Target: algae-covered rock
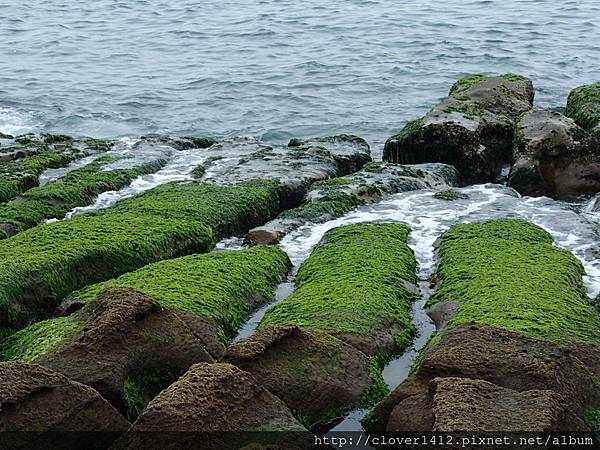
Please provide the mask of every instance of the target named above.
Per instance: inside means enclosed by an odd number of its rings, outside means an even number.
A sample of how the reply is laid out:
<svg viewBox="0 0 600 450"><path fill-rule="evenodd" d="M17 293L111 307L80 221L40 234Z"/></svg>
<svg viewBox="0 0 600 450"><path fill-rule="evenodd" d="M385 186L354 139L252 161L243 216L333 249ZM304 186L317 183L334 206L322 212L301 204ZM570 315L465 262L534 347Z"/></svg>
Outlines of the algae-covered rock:
<svg viewBox="0 0 600 450"><path fill-rule="evenodd" d="M81 287L115 277L155 261L195 252L208 252L214 245L216 239L240 233L275 216L280 208L280 187L274 182L258 181L230 187L194 184L169 184L158 187L135 197L120 201L116 205L93 214L81 215L69 220L40 226L27 230L0 243L0 328L21 327L31 318L43 316L69 293Z"/></svg>
<svg viewBox="0 0 600 450"><path fill-rule="evenodd" d="M457 184L458 174L454 167L437 163L413 165L400 165L389 163L371 163L366 164L359 172L344 176L314 183L307 194L303 205L286 211L270 222L249 231L245 239L252 244L274 244L291 231L307 223L322 223L344 215L359 205L378 201L386 195L413 190L445 187Z"/></svg>
<svg viewBox="0 0 600 450"><path fill-rule="evenodd" d="M38 185L38 178L45 169L64 167L74 159L109 150L112 144L108 141L89 139L83 139L77 140L67 136L46 134L39 135L28 134L16 137L6 136L11 139L4 142L0 149L0 202L5 202Z"/></svg>
<svg viewBox="0 0 600 450"><path fill-rule="evenodd" d="M246 361L235 352L231 358L249 364L248 369L279 392L286 388L275 379L278 371L282 371L282 378L291 382L290 392L281 394L290 407L306 417L308 422L321 432L334 424L333 419L340 417L349 408L373 404L385 396L388 391L381 374L382 367L392 353L404 350L411 342L415 329L410 319L411 303L415 296L414 290L416 261L406 241L409 230L405 225L385 223L364 223L340 227L327 232L309 257L301 266L296 277L296 291L283 301L267 311L258 328L258 335L247 343L236 344L237 352L252 354L253 349L259 350ZM306 383L307 374L294 381L290 372L296 366L301 374L303 358L314 368L314 388L329 383L337 388L326 395L322 394ZM340 389L340 383L349 377L349 367L361 370L352 374L353 388L349 391ZM297 346L315 348L315 353L301 358L302 352L293 352ZM295 328L287 328L285 333L272 331L273 326L295 327L312 331L298 333ZM323 399L311 406L304 400L319 396ZM280 354L270 350L279 346L288 347ZM349 356L357 354L353 363Z"/></svg>
<svg viewBox="0 0 600 450"><path fill-rule="evenodd" d="M291 263L285 252L275 247L257 246L246 250L214 252L171 259L148 265L136 271L124 274L118 278L87 287L70 295L66 301L67 305L77 301L81 304L93 303L102 290L109 286L118 286L135 289L156 300L163 306L209 319L212 324L209 329L217 328L217 333L212 336L212 340L221 339L222 344L226 344L228 338L232 337L257 306L270 300L278 283L284 279L291 267ZM214 349L213 343L205 342L215 357L220 356L219 349ZM194 322L184 314L182 318L188 322Z"/></svg>
<svg viewBox="0 0 600 450"><path fill-rule="evenodd" d="M275 247L254 247L247 250L193 255L155 263L111 281L92 286L74 294L66 301L63 310L71 315L39 322L9 336L0 342L0 360L34 362L61 372L70 378L92 386L121 411L134 419L150 399L188 369L193 363L212 360L222 355L227 336L231 336L257 305L270 299L276 285L288 272L291 264L285 253Z"/></svg>
<svg viewBox="0 0 600 450"><path fill-rule="evenodd" d="M326 429L350 405L360 405L363 393L372 382L369 373L369 359L364 353L334 337L319 331L293 326L285 327L268 327L259 331L249 338L234 344L230 347L225 357L226 361L252 374L255 379L271 392L283 400L307 428Z"/></svg>
<svg viewBox="0 0 600 450"><path fill-rule="evenodd" d="M391 352L408 344L415 330L409 319L411 303L415 296L414 291L408 287L416 282L415 270L416 260L406 241L409 230L405 225L385 223L362 223L341 227L328 231L309 257L301 266L296 277L297 288L291 296L267 312L259 327L263 328L269 325L295 325L317 329L331 334L373 356L381 352Z"/></svg>
<svg viewBox="0 0 600 450"><path fill-rule="evenodd" d="M167 449L195 448L212 449L227 449L252 448L262 441L262 445L270 444L265 448L282 449L312 448L306 445L313 442L312 437L298 422L283 402L264 388L249 374L229 364L213 364L201 363L193 366L176 382L159 394L149 405L130 430L111 448L116 449L160 448Z"/></svg>
<svg viewBox="0 0 600 450"><path fill-rule="evenodd" d="M600 124L600 83L580 86L572 90L569 95L565 112L567 116L573 118L577 124L586 130L591 130Z"/></svg>
<svg viewBox="0 0 600 450"><path fill-rule="evenodd" d="M348 174L356 172L362 168L367 163L372 161L369 144L362 138L354 135L342 134L341 135L329 136L305 139L291 139L288 145L290 147L309 147L318 146L323 147L330 152L337 162L342 174Z"/></svg>
<svg viewBox="0 0 600 450"><path fill-rule="evenodd" d="M545 110L532 110L525 114L517 124L514 148L514 162L509 175L508 184L524 195L535 196L543 195L562 198L573 198L583 194L590 194L600 191L600 147L593 144L589 135L572 120L557 112Z"/></svg>
<svg viewBox="0 0 600 450"><path fill-rule="evenodd" d="M107 448L120 434L129 428L129 423L94 389L73 381L62 375L37 365L6 362L0 364L0 431L3 448L77 448L83 446L96 449ZM88 439L92 432L96 432L93 440Z"/></svg>
<svg viewBox="0 0 600 450"><path fill-rule="evenodd" d="M510 162L514 124L520 115L532 108L534 94L532 82L528 79L517 75L509 74L500 76L489 77L481 75L468 76L456 82L450 91L450 95L422 118L408 123L401 132L388 139L384 148L384 160L404 164L431 162L440 162L453 165L458 169L465 184L494 181L501 172L502 166Z"/></svg>
<svg viewBox="0 0 600 450"><path fill-rule="evenodd" d="M436 324L441 328L428 345L414 373L377 407L369 421L370 426L378 424L389 432L416 431L466 431L470 432L509 431L586 431L585 413L600 403L598 374L600 369L600 317L591 307L582 284L583 269L580 262L568 251L555 247L550 234L535 225L517 220L504 219L479 223L455 225L442 236L439 245L440 264L436 275L440 283L428 306L453 305L455 313Z"/></svg>
<svg viewBox="0 0 600 450"><path fill-rule="evenodd" d="M35 226L48 219L64 217L66 213L76 207L89 205L100 193L121 188L128 185L132 180L141 175L155 172L161 168L165 162L161 160L129 169L104 170L106 165L113 162L112 158L101 158L79 169L74 170L58 180L31 189L9 203L0 204L0 229L4 230L5 237L0 232L0 238L12 236L16 233Z"/></svg>

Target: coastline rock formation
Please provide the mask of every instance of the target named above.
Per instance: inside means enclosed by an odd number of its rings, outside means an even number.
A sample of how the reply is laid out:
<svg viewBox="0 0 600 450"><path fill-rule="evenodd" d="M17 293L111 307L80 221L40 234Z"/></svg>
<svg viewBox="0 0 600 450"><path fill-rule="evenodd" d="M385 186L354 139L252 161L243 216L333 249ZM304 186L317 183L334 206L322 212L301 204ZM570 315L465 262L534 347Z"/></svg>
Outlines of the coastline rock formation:
<svg viewBox="0 0 600 450"><path fill-rule="evenodd" d="M0 431L4 448L77 448L77 445L97 449L107 448L120 434L129 428L129 423L105 400L91 387L71 381L62 375L37 365L6 362L0 362ZM94 440L88 439L93 434Z"/></svg>
<svg viewBox="0 0 600 450"><path fill-rule="evenodd" d="M534 94L532 81L519 75L507 74L490 78L483 75L472 75L457 81L452 87L448 97L423 117L407 124L401 132L389 138L385 144L383 160L403 164L434 162L451 164L460 172L462 184L469 184L495 181L499 177L503 166L510 162L513 139L513 128L520 115L532 109Z"/></svg>
<svg viewBox="0 0 600 450"><path fill-rule="evenodd" d="M542 229L530 223L509 219L456 225L443 235L439 248L441 260L437 275L441 283L429 302L429 306L446 302L459 302L454 316L439 329L415 367L414 373L380 404L366 422L370 429L390 432L419 431L470 432L488 432L533 431L537 432L590 431L589 415L600 403L597 374L600 369L598 350L600 343L600 317L589 303L582 285L583 270L578 260L568 252L553 246L551 237Z"/></svg>

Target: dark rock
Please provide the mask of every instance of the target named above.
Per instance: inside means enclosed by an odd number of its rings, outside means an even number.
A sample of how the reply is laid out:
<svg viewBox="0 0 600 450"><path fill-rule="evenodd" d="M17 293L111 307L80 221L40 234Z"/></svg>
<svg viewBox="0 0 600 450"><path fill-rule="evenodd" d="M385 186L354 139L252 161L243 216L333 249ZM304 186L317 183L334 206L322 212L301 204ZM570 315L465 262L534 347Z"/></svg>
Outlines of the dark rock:
<svg viewBox="0 0 600 450"><path fill-rule="evenodd" d="M538 432L553 431L588 431L584 417L589 408L600 403L600 385L594 374L600 370L600 360L598 350L594 345L581 343L568 343L569 355L564 352L565 346L494 327L481 325L473 329L467 324L444 329L436 340L438 344L430 345L418 370L377 406L374 414L378 422L384 424L388 432L415 431L501 431L505 432L529 430ZM552 352L562 355L551 364L544 362Z"/></svg>
<svg viewBox="0 0 600 450"><path fill-rule="evenodd" d="M36 362L96 389L120 411L125 412L129 405L124 390L126 380L133 382L151 374L171 372L177 376L183 373L194 363L213 360L205 348L213 348L219 345L214 334L193 332L177 313L163 308L154 300L132 289L119 287L109 287L104 290L90 306L82 311L86 322L82 330L58 349L39 358Z"/></svg>
<svg viewBox="0 0 600 450"><path fill-rule="evenodd" d="M231 345L224 359L250 373L265 387L284 401L297 417L301 417L307 426L326 427L327 423L321 423L338 416L340 407L360 406L362 393L370 383L368 358L364 353L327 334L294 326L287 327L267 327L245 340Z"/></svg>
<svg viewBox="0 0 600 450"><path fill-rule="evenodd" d="M291 231L307 223L322 223L341 216L361 204L376 202L386 195L413 190L445 187L457 184L458 174L454 167L437 163L413 165L400 165L389 163L372 163L367 164L358 172L341 177L314 183L307 194L305 203L299 207L285 212L265 225L253 229L246 235L246 240L253 245L262 244L275 244Z"/></svg>
<svg viewBox="0 0 600 450"><path fill-rule="evenodd" d="M546 110L532 110L524 115L517 125L514 150L514 164L509 175L508 184L524 195L535 196L548 196L566 199L572 199L584 194L600 192L600 146L595 146L587 133L572 120L559 113Z"/></svg>
<svg viewBox="0 0 600 450"><path fill-rule="evenodd" d="M274 438L266 433L262 436L260 432L278 431L283 433L274 436L285 442L275 442L271 448L310 448L302 446L302 440L311 436L297 421L283 402L257 383L251 375L229 364L213 364L201 363L193 366L176 382L159 394L149 405L130 430L115 445L112 449L134 449L151 448L172 449L190 448L215 449L236 449L252 444L254 439ZM201 432L200 436L190 432ZM246 431L256 433L244 435Z"/></svg>
<svg viewBox="0 0 600 450"><path fill-rule="evenodd" d="M330 152L337 162L342 175L353 173L358 171L367 163L372 161L370 147L364 139L353 135L342 134L340 135L306 139L291 139L288 145L290 147L305 147L318 146L323 147Z"/></svg>
<svg viewBox="0 0 600 450"><path fill-rule="evenodd" d="M384 160L403 164L431 162L440 162L454 165L458 170L465 184L494 181L500 174L503 166L510 162L514 123L521 114L531 109L534 95L532 82L524 77L509 74L504 76L488 77L480 75L470 76L458 81L451 89L450 95L421 119L411 122L398 134L389 138L384 147Z"/></svg>
<svg viewBox="0 0 600 450"><path fill-rule="evenodd" d="M5 362L0 364L0 437L3 449L50 448L107 448L120 433L129 429L129 423L96 391L90 387L70 380L65 376L37 365Z"/></svg>

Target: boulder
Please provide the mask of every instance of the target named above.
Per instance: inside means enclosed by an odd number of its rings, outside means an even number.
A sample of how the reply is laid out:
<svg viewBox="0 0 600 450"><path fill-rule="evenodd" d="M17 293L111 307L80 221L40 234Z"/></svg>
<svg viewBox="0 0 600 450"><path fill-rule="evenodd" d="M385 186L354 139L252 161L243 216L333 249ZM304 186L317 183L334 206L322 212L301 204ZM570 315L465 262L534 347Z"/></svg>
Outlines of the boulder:
<svg viewBox="0 0 600 450"><path fill-rule="evenodd" d="M462 325L455 327L446 327L428 348L418 370L377 406L370 421L375 430L378 426L390 432L417 431L537 431L589 431L584 419L590 407L600 401L600 386L594 375L600 368L597 348L590 344L580 343L559 344L490 326Z"/></svg>
<svg viewBox="0 0 600 450"><path fill-rule="evenodd" d="M597 133L600 122L600 83L580 86L572 90L569 95L565 112L567 116L573 118L579 126L589 131L595 128Z"/></svg>
<svg viewBox="0 0 600 450"><path fill-rule="evenodd" d="M359 170L366 164L372 161L369 144L362 138L353 135L341 134L342 135L320 137L307 139L291 139L288 145L290 147L308 147L319 146L324 148L331 153L337 162L342 174L348 174L353 173Z"/></svg>
<svg viewBox="0 0 600 450"><path fill-rule="evenodd" d="M514 124L520 115L532 108L534 93L532 82L528 79L517 75L507 74L502 76L488 77L481 75L473 75L457 81L450 91L450 95L423 117L407 124L400 133L389 138L385 144L383 160L403 164L438 162L454 165L458 170L465 184L494 181L500 174L503 166L510 163Z"/></svg>
<svg viewBox="0 0 600 450"><path fill-rule="evenodd" d="M213 449L236 449L263 439L280 439L284 442L275 442L271 448L301 448L302 439L311 436L293 416L285 404L259 384L251 375L230 364L215 364L201 363L193 366L176 382L159 394L148 406L129 431L114 445L113 449L161 448L166 449L194 448Z"/></svg>
<svg viewBox="0 0 600 450"><path fill-rule="evenodd" d="M207 343L199 339L199 333L195 333L175 311L163 308L157 301L133 289L115 286L106 288L89 307L81 311L86 322L81 330L57 349L36 359L36 363L52 369L96 389L119 410L134 419L140 408L138 399L130 398L134 391L147 403L151 397L182 374L194 363L214 360L205 348L218 345L215 334ZM149 386L149 378L155 379L154 386Z"/></svg>
<svg viewBox="0 0 600 450"><path fill-rule="evenodd" d="M531 110L524 115L517 125L513 154L514 162L509 175L508 184L522 194L530 196L547 196L564 199L572 199L584 194L592 194L600 191L600 146L594 145L592 138L571 119L557 112L546 110Z"/></svg>
<svg viewBox="0 0 600 450"><path fill-rule="evenodd" d="M299 419L309 428L314 429L325 428L329 425L328 421L339 415L341 405L360 405L363 392L371 382L369 375L369 360L365 354L340 340L316 330L304 329L294 326L285 327L268 327L259 331L249 338L231 345L225 357L226 361L252 374L263 386L283 400Z"/></svg>
<svg viewBox="0 0 600 450"><path fill-rule="evenodd" d="M96 391L90 387L70 380L63 375L38 365L5 362L0 364L0 434L3 449L30 448L91 448L96 449L107 448L120 434L129 428L129 423Z"/></svg>

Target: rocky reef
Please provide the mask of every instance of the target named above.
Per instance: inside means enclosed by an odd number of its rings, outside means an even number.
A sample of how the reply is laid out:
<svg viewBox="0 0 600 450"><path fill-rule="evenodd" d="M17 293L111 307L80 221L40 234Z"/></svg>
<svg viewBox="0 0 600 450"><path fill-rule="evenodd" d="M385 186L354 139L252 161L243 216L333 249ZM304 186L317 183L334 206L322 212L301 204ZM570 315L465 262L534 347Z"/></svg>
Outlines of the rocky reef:
<svg viewBox="0 0 600 450"><path fill-rule="evenodd" d="M383 161L373 161L368 142L351 134L293 139L287 145L266 143L253 138L175 137L152 135L135 140L102 140L54 135L0 136L0 443L3 448L110 448L295 449L314 448L314 436L349 427L350 419L370 433L600 432L600 285L598 197L600 190L600 89L598 83L574 88L563 111L535 108L533 81L517 74L469 75L455 82L446 98L423 117L411 122L385 143ZM559 210L566 223L555 226L546 217ZM550 208L542 214L523 214L534 204Z"/></svg>

